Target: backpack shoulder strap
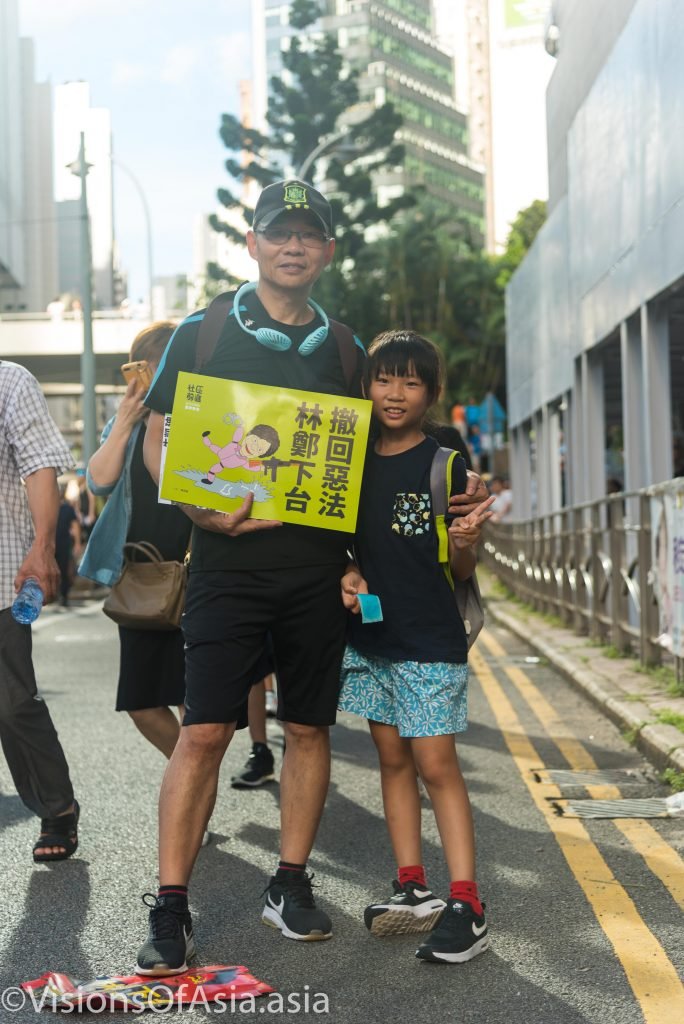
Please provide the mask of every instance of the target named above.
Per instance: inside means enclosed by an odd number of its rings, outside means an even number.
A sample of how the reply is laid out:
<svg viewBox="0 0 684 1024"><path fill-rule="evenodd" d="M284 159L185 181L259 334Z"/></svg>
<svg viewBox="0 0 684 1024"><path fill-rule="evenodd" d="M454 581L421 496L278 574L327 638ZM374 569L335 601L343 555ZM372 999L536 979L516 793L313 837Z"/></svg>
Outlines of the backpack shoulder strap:
<svg viewBox="0 0 684 1024"><path fill-rule="evenodd" d="M332 319L328 320L337 344L344 377L348 389L351 390L355 378L358 361L358 353L359 349L352 331L347 325Z"/></svg>
<svg viewBox="0 0 684 1024"><path fill-rule="evenodd" d="M433 458L430 475L430 486L434 520L438 541L438 556L439 562L454 593L457 607L465 628L469 649L475 641L484 624L484 614L478 582L474 572L466 581L454 580L448 557L448 530L445 519L451 487L453 461L458 452L439 447Z"/></svg>
<svg viewBox="0 0 684 1024"><path fill-rule="evenodd" d="M453 461L457 453L450 449L439 447L435 453L432 461L430 473L430 486L432 507L438 541L438 558L453 589L453 580L449 563L448 552L448 532L445 519L447 511Z"/></svg>
<svg viewBox="0 0 684 1024"><path fill-rule="evenodd" d="M194 373L200 371L212 356L217 344L230 311L234 297L236 293L232 291L219 294L211 301L199 326L196 345Z"/></svg>

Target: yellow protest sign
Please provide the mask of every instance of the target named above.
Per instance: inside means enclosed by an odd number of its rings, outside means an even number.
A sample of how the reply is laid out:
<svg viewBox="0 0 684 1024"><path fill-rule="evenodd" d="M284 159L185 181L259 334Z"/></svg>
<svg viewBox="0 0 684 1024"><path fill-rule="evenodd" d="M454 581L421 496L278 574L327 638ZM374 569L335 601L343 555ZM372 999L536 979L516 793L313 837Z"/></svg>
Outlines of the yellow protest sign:
<svg viewBox="0 0 684 1024"><path fill-rule="evenodd" d="M371 403L365 400L264 386L181 372L178 377L169 428L165 429L160 499L229 512L236 510L250 490L255 495L251 516L346 532L354 532L370 421Z"/></svg>

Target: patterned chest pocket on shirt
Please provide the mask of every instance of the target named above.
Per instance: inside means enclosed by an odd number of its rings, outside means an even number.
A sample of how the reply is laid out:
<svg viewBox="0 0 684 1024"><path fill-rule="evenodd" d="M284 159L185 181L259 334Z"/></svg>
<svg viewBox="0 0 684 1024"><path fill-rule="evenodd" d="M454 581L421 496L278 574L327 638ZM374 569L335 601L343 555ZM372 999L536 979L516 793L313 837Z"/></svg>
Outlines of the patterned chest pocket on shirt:
<svg viewBox="0 0 684 1024"><path fill-rule="evenodd" d="M431 528L430 517L431 508L430 495L426 493L406 493L396 493L393 508L391 529L394 533L408 537L423 535L429 533Z"/></svg>

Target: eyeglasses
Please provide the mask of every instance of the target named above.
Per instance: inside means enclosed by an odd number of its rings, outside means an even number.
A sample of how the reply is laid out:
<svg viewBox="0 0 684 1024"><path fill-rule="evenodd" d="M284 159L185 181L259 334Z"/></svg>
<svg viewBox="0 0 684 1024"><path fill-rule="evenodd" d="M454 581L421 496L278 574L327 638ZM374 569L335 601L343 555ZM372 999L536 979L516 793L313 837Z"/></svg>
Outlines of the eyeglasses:
<svg viewBox="0 0 684 1024"><path fill-rule="evenodd" d="M320 231L312 230L295 231L279 227L270 227L256 231L261 235L271 244L278 246L288 243L293 236L305 247L313 249L321 249L328 243L329 239Z"/></svg>

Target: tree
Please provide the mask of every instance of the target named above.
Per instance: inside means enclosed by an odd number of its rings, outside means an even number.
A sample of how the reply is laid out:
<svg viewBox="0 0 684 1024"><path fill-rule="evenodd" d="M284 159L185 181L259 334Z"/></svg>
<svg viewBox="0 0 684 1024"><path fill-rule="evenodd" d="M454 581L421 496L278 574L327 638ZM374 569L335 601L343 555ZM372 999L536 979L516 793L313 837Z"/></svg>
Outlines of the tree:
<svg viewBox="0 0 684 1024"><path fill-rule="evenodd" d="M281 58L286 72L281 78L272 78L268 115L269 134L245 127L231 114L223 114L219 135L232 154L224 163L229 174L240 183L253 179L262 187L286 175L284 164L297 169L323 138L340 130L347 112L359 103L358 72L346 66L333 34L316 37L307 31L321 15L320 4L314 0L294 0L290 9L290 24L297 30ZM344 307L345 276L364 245L367 228L389 221L396 210L412 203L411 196L403 196L380 209L372 188L372 173L400 163L404 149L393 140L402 120L389 102L349 127L347 140L354 148L354 166L331 151L318 159L326 159L326 192L330 198L336 230L338 270L319 284L318 294L322 301L328 285L335 284L335 312ZM225 187L218 190L218 199L226 209L242 211L245 226L250 226L253 211ZM235 241L243 241L244 230L214 216L211 225ZM314 177L316 163L310 168L309 177Z"/></svg>
<svg viewBox="0 0 684 1024"><path fill-rule="evenodd" d="M547 202L540 200L535 200L530 206L521 210L512 223L507 240L506 249L500 260L501 280L502 286L506 285L530 248L538 232L547 218Z"/></svg>

